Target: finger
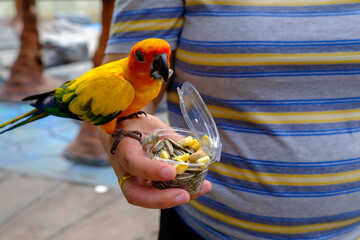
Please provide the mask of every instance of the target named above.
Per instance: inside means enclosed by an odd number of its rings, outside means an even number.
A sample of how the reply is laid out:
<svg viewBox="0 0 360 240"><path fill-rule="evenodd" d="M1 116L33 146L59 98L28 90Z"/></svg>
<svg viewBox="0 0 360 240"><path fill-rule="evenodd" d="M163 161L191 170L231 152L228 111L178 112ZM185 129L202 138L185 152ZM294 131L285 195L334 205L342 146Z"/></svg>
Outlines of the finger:
<svg viewBox="0 0 360 240"><path fill-rule="evenodd" d="M162 181L174 179L176 175L176 169L171 165L160 161L152 160L148 157L141 146L138 141L130 138L124 138L121 143L121 147L117 151L119 154L120 165L124 170L132 175L146 179L157 181ZM123 151L127 154L121 154L121 151Z"/></svg>
<svg viewBox="0 0 360 240"><path fill-rule="evenodd" d="M133 177L126 180L122 185L122 189L123 193L129 204L147 208L160 209L164 209L174 207L183 204L187 203L190 199L189 193L182 189L174 188L161 190L153 187L149 187L144 184L144 180L134 177Z"/></svg>
<svg viewBox="0 0 360 240"><path fill-rule="evenodd" d="M199 197L208 192L212 189L212 185L211 182L207 181L209 180L204 180L204 181L201 188L200 192L196 194L192 195L191 196L191 200L193 200Z"/></svg>

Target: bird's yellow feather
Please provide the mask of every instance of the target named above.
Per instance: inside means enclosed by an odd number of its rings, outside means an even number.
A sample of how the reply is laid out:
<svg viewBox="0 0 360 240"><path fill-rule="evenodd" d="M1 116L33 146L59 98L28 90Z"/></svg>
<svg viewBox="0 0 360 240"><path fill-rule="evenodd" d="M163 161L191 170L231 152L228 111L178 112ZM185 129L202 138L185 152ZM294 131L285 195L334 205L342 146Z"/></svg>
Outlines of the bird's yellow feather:
<svg viewBox="0 0 360 240"><path fill-rule="evenodd" d="M123 60L118 61L106 64L92 70L66 84L66 89L61 88L57 89L55 95L61 96L60 101L64 102L68 102L70 111L78 116L83 120L92 122L94 124L99 124L102 119L93 117L96 116L102 116L104 117L120 113L126 109L133 101L135 93L134 88L131 83L122 77L123 71Z"/></svg>

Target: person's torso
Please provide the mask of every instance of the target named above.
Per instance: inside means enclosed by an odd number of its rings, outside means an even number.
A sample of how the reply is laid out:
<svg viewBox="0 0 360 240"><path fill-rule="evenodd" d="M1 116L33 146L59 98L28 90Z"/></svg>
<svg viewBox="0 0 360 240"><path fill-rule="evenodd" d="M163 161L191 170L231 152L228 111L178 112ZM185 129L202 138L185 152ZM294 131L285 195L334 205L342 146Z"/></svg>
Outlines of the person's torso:
<svg viewBox="0 0 360 240"><path fill-rule="evenodd" d="M184 127L176 95L176 87L187 81L193 83L203 97L218 126L223 144L222 159L211 166L207 179L213 183L213 190L197 200L177 209L181 216L204 236L214 239L289 239L356 239L351 233L360 235L360 230L354 231L360 221L360 177L360 27L360 3L356 1L272 1L195 1L187 1L184 23L176 52L175 76L168 92L169 119L172 125Z"/></svg>

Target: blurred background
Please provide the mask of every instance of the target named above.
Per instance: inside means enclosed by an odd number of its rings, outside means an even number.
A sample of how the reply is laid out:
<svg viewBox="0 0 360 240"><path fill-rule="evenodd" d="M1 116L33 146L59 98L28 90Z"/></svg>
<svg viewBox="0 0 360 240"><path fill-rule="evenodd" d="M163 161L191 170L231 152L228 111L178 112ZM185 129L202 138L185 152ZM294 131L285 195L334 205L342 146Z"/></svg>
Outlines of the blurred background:
<svg viewBox="0 0 360 240"><path fill-rule="evenodd" d="M159 211L144 209L129 205L119 189L115 175L97 138L96 129L92 126L68 119L62 119L50 116L41 120L7 133L0 135L0 239L48 239L102 239L145 240L157 239ZM32 109L27 103L21 102L21 98L37 93L48 91L64 82L78 77L95 66L100 65L103 58L109 29L114 0L0 0L0 123L5 122ZM158 117L166 121L165 105L164 100L157 112Z"/></svg>

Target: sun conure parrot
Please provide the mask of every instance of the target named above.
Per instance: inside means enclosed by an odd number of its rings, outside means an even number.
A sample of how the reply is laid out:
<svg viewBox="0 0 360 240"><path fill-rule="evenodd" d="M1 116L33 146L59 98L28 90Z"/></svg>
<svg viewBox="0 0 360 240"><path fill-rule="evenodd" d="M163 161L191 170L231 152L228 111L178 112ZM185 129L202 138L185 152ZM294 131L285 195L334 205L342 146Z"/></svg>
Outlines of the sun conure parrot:
<svg viewBox="0 0 360 240"><path fill-rule="evenodd" d="M171 52L171 48L166 41L159 39L146 39L134 45L128 57L120 60L108 63L93 69L87 72L78 78L67 82L52 91L27 97L23 101L34 100L31 106L37 108L3 124L0 125L1 128L25 118L26 119L3 131L0 134L51 115L61 117L87 121L95 125L99 125L106 133L111 134L117 138L111 150L112 154L118 143L125 136L129 136L141 141L141 133L138 131L127 131L116 128L117 120L142 114L141 109L158 95L163 82L168 80L173 71L169 67L169 60Z"/></svg>

